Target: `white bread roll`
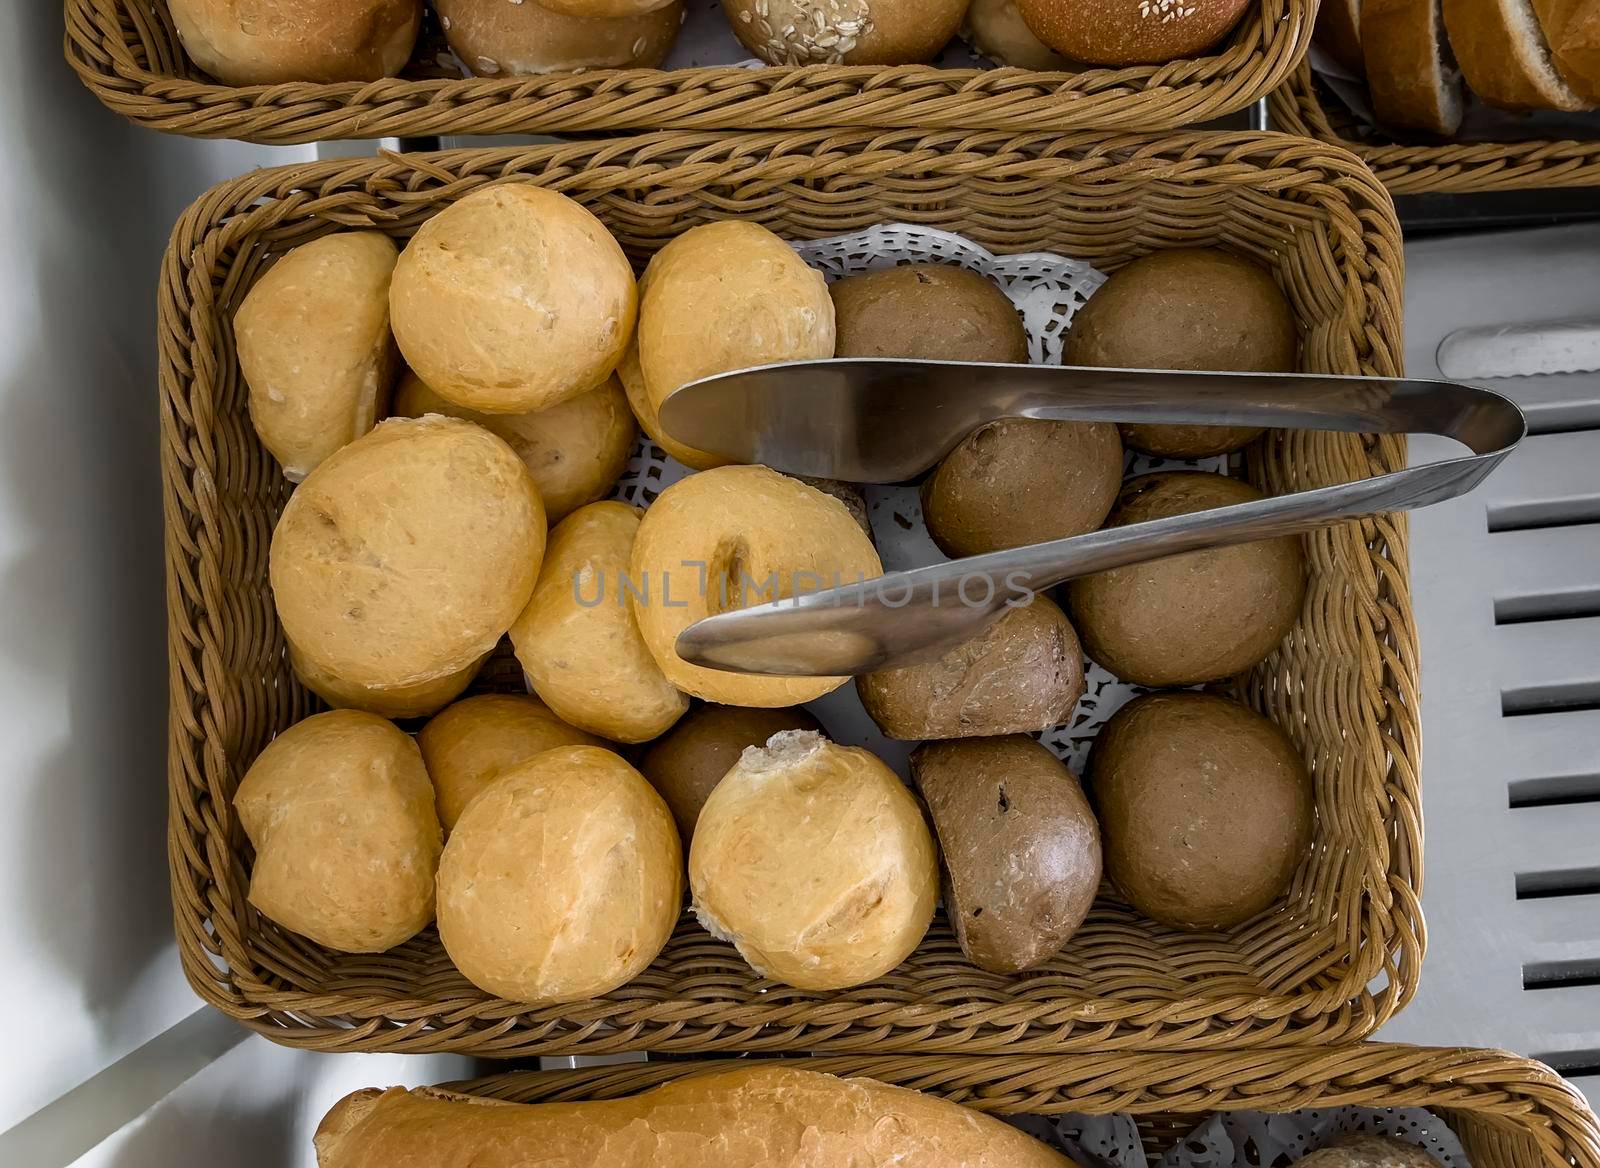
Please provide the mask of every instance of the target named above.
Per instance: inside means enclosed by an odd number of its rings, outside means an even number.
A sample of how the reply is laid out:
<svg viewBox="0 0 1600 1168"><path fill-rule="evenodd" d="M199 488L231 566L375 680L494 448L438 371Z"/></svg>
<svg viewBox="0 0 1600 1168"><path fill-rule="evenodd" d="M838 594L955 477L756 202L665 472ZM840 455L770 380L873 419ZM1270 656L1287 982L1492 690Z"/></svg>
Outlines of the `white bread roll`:
<svg viewBox="0 0 1600 1168"><path fill-rule="evenodd" d="M800 989L842 989L868 982L894 969L914 951L930 925L937 899L939 877L935 844L916 800L884 762L865 750L835 745L816 733L799 731L776 734L764 749L749 749L712 791L696 822L688 868L695 913L709 932L732 941L756 972Z"/></svg>
<svg viewBox="0 0 1600 1168"><path fill-rule="evenodd" d="M398 717L434 713L465 687L478 663L493 649L531 597L545 543L545 517L538 491L525 465L503 441L472 423L434 416L421 419L391 419L324 461L292 495L273 533L269 573L279 619L301 679L329 701Z"/></svg>
<svg viewBox="0 0 1600 1168"><path fill-rule="evenodd" d="M420 417L434 412L476 423L503 439L524 461L537 484L549 523L556 523L577 508L606 497L626 468L637 433L628 400L617 378L611 378L597 388L549 408L530 413L490 414L472 410L443 399L408 369L395 389L392 414L404 417Z"/></svg>
<svg viewBox="0 0 1600 1168"><path fill-rule="evenodd" d="M727 460L677 441L663 431L660 421L659 414L647 391L640 366L637 337L627 347L616 371L616 377L624 388L626 398L640 429L672 458L694 470L707 470L728 464Z"/></svg>
<svg viewBox="0 0 1600 1168"><path fill-rule="evenodd" d="M640 523L640 510L622 502L601 502L580 509L552 529L539 578L531 600L510 630L516 653L535 692L566 722L620 743L646 742L666 732L687 712L689 701L664 675L641 636L626 589L631 552Z"/></svg>
<svg viewBox="0 0 1600 1168"><path fill-rule="evenodd" d="M810 268L781 238L758 224L729 220L696 227L672 240L653 257L639 286L639 324L637 342L642 373L652 409L658 410L669 395L691 381L722 372L777 362L833 357L835 341L834 308L822 274Z"/></svg>
<svg viewBox="0 0 1600 1168"><path fill-rule="evenodd" d="M409 60L420 30L422 0L169 0L167 5L185 52L201 69L226 85L252 85L299 81L312 82L369 81L398 74Z"/></svg>
<svg viewBox="0 0 1600 1168"><path fill-rule="evenodd" d="M969 0L723 0L724 11L738 39L753 54L772 65L844 64L855 65L889 65L927 62L939 53L959 30Z"/></svg>
<svg viewBox="0 0 1600 1168"><path fill-rule="evenodd" d="M631 561L632 579L641 585L640 593L629 595L641 635L669 681L687 694L721 704L751 707L778 707L806 704L841 686L848 679L744 675L697 666L682 659L676 651L677 637L686 627L705 617L794 595L797 589L812 591L882 575L882 565L875 549L842 502L797 480L758 466L727 466L693 475L666 488L646 513L635 539Z"/></svg>
<svg viewBox="0 0 1600 1168"><path fill-rule="evenodd" d="M255 283L234 316L234 330L239 363L248 386L251 423L290 481L298 482L330 454L372 429L382 412L400 364L389 326L388 287L399 253L392 240L380 232L333 233L292 249Z"/></svg>
<svg viewBox="0 0 1600 1168"><path fill-rule="evenodd" d="M614 370L636 322L636 285L627 259L604 225L580 204L559 193L528 184L500 184L470 194L426 221L402 253L391 283L391 322L400 350L413 371L437 393L461 405L486 412L521 413L548 408L600 386Z"/></svg>
<svg viewBox="0 0 1600 1168"><path fill-rule="evenodd" d="M557 10L554 3L531 0L513 4L503 0L434 0L451 49L473 73L482 76L537 75L597 68L656 68L666 59L681 29L686 11L684 0L667 0L651 11L623 13L603 17Z"/></svg>
<svg viewBox="0 0 1600 1168"><path fill-rule="evenodd" d="M233 798L240 822L256 851L249 892L250 903L275 922L332 949L354 953L381 953L409 939L433 921L434 877L442 844L432 788L418 748L410 737L382 718L355 711L332 711L308 718L280 734L254 761Z"/></svg>
<svg viewBox="0 0 1600 1168"><path fill-rule="evenodd" d="M600 748L581 746L546 751L500 777L469 804L451 832L438 870L438 923L441 942L461 973L485 992L513 1001L546 1004L586 1000L609 992L641 973L666 944L680 915L683 889L681 844L669 810L654 789L618 755Z"/></svg>
<svg viewBox="0 0 1600 1168"><path fill-rule="evenodd" d="M794 1067L752 1063L737 1069L687 1076L634 1097L596 1102L522 1105L459 1096L431 1088L358 1091L335 1104L316 1130L315 1145L320 1168L524 1168L534 1164L634 1168L1070 1168L1071 1162L1039 1141L1000 1120L933 1096L862 1079L841 1079Z"/></svg>
<svg viewBox="0 0 1600 1168"><path fill-rule="evenodd" d="M534 696L518 694L484 694L458 701L436 714L417 734L417 741L434 788L439 819L446 833L451 830L470 801L501 775L546 750L575 745L606 746L602 740L565 723Z"/></svg>

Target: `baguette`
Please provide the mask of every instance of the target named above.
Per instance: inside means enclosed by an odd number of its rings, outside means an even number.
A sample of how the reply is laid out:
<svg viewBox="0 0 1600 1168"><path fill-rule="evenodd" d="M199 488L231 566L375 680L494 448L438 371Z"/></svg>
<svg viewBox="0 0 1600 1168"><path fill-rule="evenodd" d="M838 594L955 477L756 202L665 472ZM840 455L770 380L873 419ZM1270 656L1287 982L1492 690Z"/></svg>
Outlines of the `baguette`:
<svg viewBox="0 0 1600 1168"><path fill-rule="evenodd" d="M1557 67L1567 84L1587 103L1600 103L1600 5L1591 0L1534 0L1534 7Z"/></svg>
<svg viewBox="0 0 1600 1168"><path fill-rule="evenodd" d="M1322 0L1314 25L1314 41L1344 68L1358 75L1363 72L1364 64L1360 27L1362 0Z"/></svg>
<svg viewBox="0 0 1600 1168"><path fill-rule="evenodd" d="M1439 0L1365 0L1361 10L1360 38L1375 117L1383 125L1450 136L1460 128L1465 105L1460 76L1444 33Z"/></svg>
<svg viewBox="0 0 1600 1168"><path fill-rule="evenodd" d="M1529 0L1442 0L1446 30L1468 86L1488 105L1517 111L1540 110L1579 111L1590 105L1563 80L1552 61L1550 48Z"/></svg>
<svg viewBox="0 0 1600 1168"><path fill-rule="evenodd" d="M476 1099L432 1089L360 1090L337 1103L320 1124L314 1138L319 1168L705 1168L1063 1168L1073 1163L1040 1142L998 1120L941 1099L863 1079L846 1079L782 1066L753 1066L678 1080L637 1096L607 1101L522 1105Z"/></svg>

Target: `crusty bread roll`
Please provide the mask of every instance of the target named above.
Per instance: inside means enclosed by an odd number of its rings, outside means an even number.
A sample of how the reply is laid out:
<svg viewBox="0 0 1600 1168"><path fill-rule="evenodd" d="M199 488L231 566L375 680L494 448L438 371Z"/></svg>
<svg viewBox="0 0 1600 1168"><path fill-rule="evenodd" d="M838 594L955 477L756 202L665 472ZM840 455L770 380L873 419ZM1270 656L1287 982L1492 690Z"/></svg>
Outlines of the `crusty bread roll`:
<svg viewBox="0 0 1600 1168"><path fill-rule="evenodd" d="M894 969L914 951L930 925L938 893L936 849L918 803L887 765L866 750L836 745L811 731L776 734L764 749L750 749L711 792L695 828L688 866L694 911L708 931L731 942L758 973L804 990L842 989L868 982Z"/></svg>
<svg viewBox="0 0 1600 1168"><path fill-rule="evenodd" d="M1439 0L1364 0L1361 11L1361 49L1375 116L1383 125L1447 136L1458 131L1465 113L1466 99L1460 73L1447 41Z"/></svg>
<svg viewBox="0 0 1600 1168"><path fill-rule="evenodd" d="M539 0L540 4L549 10L576 17L592 19L617 18L640 15L671 6L676 0Z"/></svg>
<svg viewBox="0 0 1600 1168"><path fill-rule="evenodd" d="M432 413L461 418L476 423L503 439L524 461L537 484L549 523L557 523L577 508L605 497L625 470L634 445L636 430L631 409L619 381L613 377L593 390L541 411L516 414L488 414L462 407L437 395L418 377L408 369L395 389L392 412L395 416L419 417Z"/></svg>
<svg viewBox="0 0 1600 1168"><path fill-rule="evenodd" d="M480 76L534 75L597 68L656 68L666 59L685 19L685 0L665 0L652 10L624 12L607 15L578 13L558 8L554 0L511 3L506 0L434 0L451 49L468 69Z"/></svg>
<svg viewBox="0 0 1600 1168"><path fill-rule="evenodd" d="M1204 55L1222 40L1253 5L1251 0L1017 0L1018 9L1027 25L1046 45L1075 60L1097 65L1118 66L1159 63Z"/></svg>
<svg viewBox="0 0 1600 1168"><path fill-rule="evenodd" d="M324 461L290 497L272 537L269 575L279 618L301 678L332 703L354 705L394 717L433 713L464 688L477 664L493 649L531 597L545 543L545 516L537 489L525 465L503 441L472 423L434 416L421 419L390 419Z"/></svg>
<svg viewBox="0 0 1600 1168"><path fill-rule="evenodd" d="M651 963L670 937L681 911L683 888L681 845L670 812L654 789L618 755L597 747L577 746L549 750L502 775L468 805L449 836L438 871L438 923L441 942L462 975L486 992L509 1000L538 1004L578 1001L602 995L634 978Z"/></svg>
<svg viewBox="0 0 1600 1168"><path fill-rule="evenodd" d="M843 685L847 678L761 676L733 673L689 664L676 651L677 636L692 623L718 613L882 575L882 565L875 548L842 503L820 491L763 467L730 465L688 477L667 488L645 514L634 543L631 575L644 592L630 596L641 633L667 678L682 691L711 702L748 707L782 707L810 702Z"/></svg>
<svg viewBox="0 0 1600 1168"><path fill-rule="evenodd" d="M462 405L487 412L518 413L548 408L600 386L615 369L635 323L636 286L628 261L601 221L572 199L535 185L499 184L466 196L425 222L401 255L391 283L391 321L400 350L413 370L435 392Z"/></svg>
<svg viewBox="0 0 1600 1168"><path fill-rule="evenodd" d="M535 692L566 722L618 742L637 743L652 740L670 729L688 709L689 701L665 676L643 640L631 606L628 575L633 544L640 525L640 510L622 502L601 502L580 508L552 530L533 597L510 631L517 655Z"/></svg>
<svg viewBox="0 0 1600 1168"><path fill-rule="evenodd" d="M1441 1168L1441 1162L1421 1147L1390 1137L1357 1133L1340 1139L1336 1143L1313 1152L1294 1162L1296 1168Z"/></svg>
<svg viewBox="0 0 1600 1168"><path fill-rule="evenodd" d="M417 744L389 721L358 711L331 711L303 720L277 736L254 761L233 798L242 827L256 850L249 891L249 902L272 920L331 949L354 953L381 953L409 939L434 920L434 876L442 844L432 788Z"/></svg>
<svg viewBox="0 0 1600 1168"><path fill-rule="evenodd" d="M733 1070L689 1075L648 1092L624 1099L578 1103L522 1105L458 1096L430 1088L357 1091L337 1103L318 1126L314 1141L320 1168L523 1168L536 1164L631 1168L1010 1168L1072 1168L1071 1162L1044 1144L999 1120L932 1096L863 1079L839 1079L804 1069L754 1062Z"/></svg>
<svg viewBox="0 0 1600 1168"><path fill-rule="evenodd" d="M753 709L703 703L684 717L673 730L651 746L640 761L640 770L668 803L687 849L700 813L712 790L738 761L745 749L762 746L776 734L788 730L821 731L822 727L805 708Z"/></svg>
<svg viewBox="0 0 1600 1168"><path fill-rule="evenodd" d="M969 0L723 0L723 7L737 38L753 54L771 65L844 64L855 65L889 65L927 62L940 52L960 28Z"/></svg>
<svg viewBox="0 0 1600 1168"><path fill-rule="evenodd" d="M640 429L668 455L691 469L706 470L727 464L727 460L682 443L665 433L660 423L659 413L649 395L640 366L637 338L626 349L616 371L617 378L624 388L626 398Z"/></svg>
<svg viewBox="0 0 1600 1168"><path fill-rule="evenodd" d="M1081 67L1044 44L1027 25L1017 8L1017 0L972 0L961 34L975 52L1001 65L1041 71L1075 71Z"/></svg>
<svg viewBox="0 0 1600 1168"><path fill-rule="evenodd" d="M518 694L484 694L458 701L436 714L417 734L417 741L434 788L439 819L446 833L452 829L471 800L501 775L546 750L575 745L605 746L605 741L565 723L534 696Z"/></svg>
<svg viewBox="0 0 1600 1168"><path fill-rule="evenodd" d="M1577 95L1590 105L1600 103L1600 5L1590 0L1534 0L1534 6L1557 68L1565 81Z"/></svg>
<svg viewBox="0 0 1600 1168"><path fill-rule="evenodd" d="M255 283L234 316L234 330L239 363L250 391L250 416L256 432L291 481L298 482L328 455L370 430L381 415L398 368L398 354L389 330L388 288L399 252L392 240L380 232L333 233L292 249Z"/></svg>
<svg viewBox="0 0 1600 1168"><path fill-rule="evenodd" d="M199 68L227 85L254 85L298 81L315 82L368 81L398 74L409 60L420 29L422 0L168 0L168 8L185 51Z"/></svg>
<svg viewBox="0 0 1600 1168"><path fill-rule="evenodd" d="M1529 0L1443 0L1443 18L1452 49L1468 85L1481 100L1492 106L1519 111L1545 109L1575 112L1592 106L1570 87L1552 61L1550 47Z"/></svg>
<svg viewBox="0 0 1600 1168"><path fill-rule="evenodd" d="M728 220L699 226L672 240L653 257L639 286L638 348L644 383L653 409L658 410L669 395L689 382L718 373L776 362L833 357L835 344L834 309L822 274L812 269L777 235L755 223Z"/></svg>

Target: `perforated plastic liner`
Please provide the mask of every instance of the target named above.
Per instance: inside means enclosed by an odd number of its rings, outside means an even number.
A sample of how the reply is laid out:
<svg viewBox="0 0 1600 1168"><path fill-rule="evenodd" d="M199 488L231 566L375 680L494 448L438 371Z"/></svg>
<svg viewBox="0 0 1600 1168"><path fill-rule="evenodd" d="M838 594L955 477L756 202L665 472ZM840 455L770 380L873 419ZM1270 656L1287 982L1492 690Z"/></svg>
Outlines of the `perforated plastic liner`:
<svg viewBox="0 0 1600 1168"><path fill-rule="evenodd" d="M913 225L888 224L849 235L793 245L798 254L832 281L846 275L909 263L946 263L973 270L995 281L1019 309L1029 340L1030 362L1061 365L1064 337L1075 313L1105 281L1105 276L1085 263L1046 253L998 256L957 234ZM886 572L924 566L945 560L923 527L917 486L866 487L869 516ZM1086 691L1069 722L1038 737L1081 776L1089 747L1098 728L1141 688L1120 682L1096 664L1085 661ZM874 751L903 774L912 744L885 739L860 705L853 686L847 685L810 706L834 740ZM648 506L665 487L692 472L643 438L613 496L639 506ZM1164 469L1229 470L1227 457L1184 462L1149 458L1129 453L1126 475Z"/></svg>
<svg viewBox="0 0 1600 1168"><path fill-rule="evenodd" d="M1449 1168L1471 1168L1458 1139L1443 1121L1424 1108L1382 1109L1343 1107L1276 1114L1249 1112L1217 1113L1180 1141L1159 1160L1152 1163L1143 1150L1133 1118L1127 1115L1038 1117L1017 1117L1009 1122L1056 1147L1084 1168L1278 1168L1354 1133L1389 1136L1421 1147Z"/></svg>

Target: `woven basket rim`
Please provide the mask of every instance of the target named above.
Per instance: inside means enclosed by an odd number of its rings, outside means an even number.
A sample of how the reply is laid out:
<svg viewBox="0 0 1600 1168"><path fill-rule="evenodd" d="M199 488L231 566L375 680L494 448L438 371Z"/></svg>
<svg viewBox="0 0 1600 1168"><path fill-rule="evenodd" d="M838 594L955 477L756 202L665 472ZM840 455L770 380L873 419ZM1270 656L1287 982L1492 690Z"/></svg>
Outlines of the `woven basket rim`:
<svg viewBox="0 0 1600 1168"><path fill-rule="evenodd" d="M674 70L627 69L509 78L435 79L231 86L184 77L185 58L159 0L65 0L65 56L86 86L108 107L139 124L177 134L283 144L339 139L450 134L575 133L668 129L736 131L842 127L1010 129L1015 132L1100 127L1112 131L1173 129L1219 118L1250 105L1281 85L1309 48L1317 0L1252 0L1252 11L1218 51L1164 64L1067 72L903 66L789 66L752 70L728 65Z"/></svg>
<svg viewBox="0 0 1600 1168"><path fill-rule="evenodd" d="M402 230L419 222L441 185L457 190L534 173L620 188L648 186L648 176L664 169L701 183L760 170L780 175L873 174L892 167L994 176L1099 174L1123 180L1157 169L1169 181L1212 169L1242 182L1264 178L1354 206L1372 263L1373 318L1351 327L1356 339L1388 354L1382 366L1392 372L1398 359L1398 232L1388 195L1349 154L1270 133L1186 133L1164 138L892 132L859 131L754 135L664 133L625 139L328 161L257 171L207 191L178 220L162 272L160 345L170 602L199 571L196 540L218 540L225 522L209 489L207 435L183 416L195 374L232 357L197 340L210 297L206 267L250 237L267 204L293 202L295 216L319 216L334 225L356 190L379 189ZM183 883L191 870L226 874L236 862L214 806L185 813L181 794L190 788L179 758L190 742L220 749L192 712L206 709L205 679L189 654L203 634L186 611L174 608L169 623L172 695L170 836L176 922L185 971L201 998L280 1041L332 1050L437 1048L437 1031L478 1024L477 1054L521 1054L519 1027L555 1019L616 1027L619 1050L646 1027L653 1002L620 994L579 1010L485 1005L481 998L351 1002L337 994L243 987L235 972L220 966L210 904L200 904ZM1078 1011L1067 1027L1105 1026L1105 1046L1185 1045L1198 1027L1224 1026L1218 1045L1349 1040L1370 1034L1414 995L1425 939L1419 903L1421 838L1414 715L1415 634L1404 602L1383 616L1398 646L1382 665L1408 708L1390 712L1404 723L1389 734L1390 769L1385 793L1400 809L1370 813L1390 820L1387 853L1362 895L1361 967L1346 970L1338 985L1283 994L1196 991L1143 1020L1151 1036L1122 1029L1127 1018L1153 1012L1108 1000ZM1024 1050L1014 1035L1065 1023L1052 1001L1016 998L1003 1010L976 996L965 1005L879 1002L872 1010L854 1002L813 1010L824 1026L876 1025L905 1035L937 1025L982 1025L993 1042ZM652 1037L657 1049L694 1049L687 1014ZM774 994L762 1025L793 1026L798 1006ZM1373 448L1374 465L1390 470L1404 462L1404 443L1383 441ZM1403 555L1404 519L1389 524L1389 541ZM1366 984L1379 972L1389 976L1377 991Z"/></svg>
<svg viewBox="0 0 1600 1168"><path fill-rule="evenodd" d="M1392 194L1460 193L1600 186L1600 140L1542 139L1501 143L1450 143L1434 145L1413 145L1348 138L1337 129L1309 62L1300 62L1284 85L1269 95L1269 117L1275 128L1340 147L1364 161Z"/></svg>
<svg viewBox="0 0 1600 1168"><path fill-rule="evenodd" d="M1452 1115L1466 1113L1528 1136L1550 1164L1600 1168L1600 1125L1582 1093L1547 1066L1507 1051L1458 1047L1424 1047L1373 1042L1325 1049L1045 1056L826 1056L758 1061L846 1076L874 1078L931 1091L992 1114L1111 1114L1194 1116L1222 1111L1285 1111L1334 1106L1425 1107ZM752 1059L681 1063L637 1063L559 1071L514 1072L447 1085L449 1090L493 1099L570 1101L626 1096L675 1079L752 1066ZM1477 1168L1513 1168L1481 1164Z"/></svg>

